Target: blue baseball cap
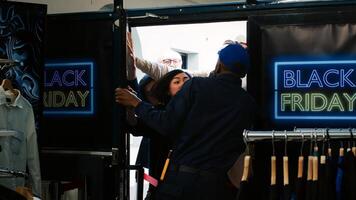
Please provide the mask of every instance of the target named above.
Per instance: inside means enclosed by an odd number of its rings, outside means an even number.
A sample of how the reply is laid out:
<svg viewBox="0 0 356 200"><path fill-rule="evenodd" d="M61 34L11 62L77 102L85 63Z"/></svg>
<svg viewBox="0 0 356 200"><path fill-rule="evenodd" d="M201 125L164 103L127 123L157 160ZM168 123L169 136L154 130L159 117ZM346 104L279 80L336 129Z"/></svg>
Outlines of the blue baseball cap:
<svg viewBox="0 0 356 200"><path fill-rule="evenodd" d="M220 62L222 62L227 68L233 72L238 73L239 71L236 65L238 63L244 66L246 71L248 70L250 64L250 60L249 55L246 49L236 42L235 44L230 44L225 47L218 52Z"/></svg>

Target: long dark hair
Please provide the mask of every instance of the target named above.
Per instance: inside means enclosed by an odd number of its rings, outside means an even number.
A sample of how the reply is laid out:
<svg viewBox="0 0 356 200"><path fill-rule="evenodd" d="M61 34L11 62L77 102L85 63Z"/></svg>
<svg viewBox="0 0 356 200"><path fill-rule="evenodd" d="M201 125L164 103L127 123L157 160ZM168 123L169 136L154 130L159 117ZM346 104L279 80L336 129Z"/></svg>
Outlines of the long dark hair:
<svg viewBox="0 0 356 200"><path fill-rule="evenodd" d="M170 83L176 75L181 73L185 73L187 74L189 78L191 78L190 74L189 74L184 71L179 69L176 69L171 71L166 74L156 82L152 89L152 94L158 99L161 104L166 105L167 105L171 98L171 97L169 94L169 89Z"/></svg>

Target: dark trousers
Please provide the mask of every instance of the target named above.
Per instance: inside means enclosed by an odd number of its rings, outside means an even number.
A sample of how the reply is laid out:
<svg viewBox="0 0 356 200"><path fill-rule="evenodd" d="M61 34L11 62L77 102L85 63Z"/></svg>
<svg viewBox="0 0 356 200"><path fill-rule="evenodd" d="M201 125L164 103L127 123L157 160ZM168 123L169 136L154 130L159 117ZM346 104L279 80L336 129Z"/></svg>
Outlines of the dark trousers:
<svg viewBox="0 0 356 200"><path fill-rule="evenodd" d="M158 189L150 184L145 198L143 199L146 200L154 200L156 195L156 190Z"/></svg>
<svg viewBox="0 0 356 200"><path fill-rule="evenodd" d="M227 200L231 200L235 198L237 193L237 189L232 186L228 180L226 173L194 173L185 172L181 171L177 171L169 170L166 175L165 180L158 186L156 194L156 200Z"/></svg>

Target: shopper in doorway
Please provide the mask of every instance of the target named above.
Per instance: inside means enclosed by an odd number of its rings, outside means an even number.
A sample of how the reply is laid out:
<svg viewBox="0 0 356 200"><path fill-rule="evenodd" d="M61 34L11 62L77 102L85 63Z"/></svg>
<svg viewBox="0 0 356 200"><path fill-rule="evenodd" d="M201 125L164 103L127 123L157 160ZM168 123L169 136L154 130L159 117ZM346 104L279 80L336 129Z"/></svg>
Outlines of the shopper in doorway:
<svg viewBox="0 0 356 200"><path fill-rule="evenodd" d="M162 171L166 157L171 147L171 143L170 139L163 136L156 131L135 119L130 120L132 134L136 136L143 136L140 146L136 163L149 168L149 174L153 177L158 180ZM154 80L148 76L145 76L140 82L138 86L138 93L141 98L149 102L158 109L164 109L170 100L170 98L178 92L186 81L190 79L190 75L181 70L177 69L170 72L157 81ZM128 67L128 79L132 88L136 88L135 84L137 84L135 63L133 59L132 42L130 35L128 35ZM180 55L171 52L167 52L162 56L160 57L159 62L166 65L173 65L179 69L181 66L181 60ZM145 200L155 199L155 194L156 188L152 185L150 185Z"/></svg>
<svg viewBox="0 0 356 200"><path fill-rule="evenodd" d="M213 75L208 78L195 77L185 83L182 89L173 97L164 110L158 110L148 103L143 101L127 89L121 88L116 88L116 101L123 105L135 108L136 115L143 121L161 134L174 139L173 151L167 173L163 182L159 185L156 199L163 200L179 199L183 200L198 199L210 200L225 199L233 199L236 194L236 189L227 186L229 182L227 176L228 171L244 148L242 133L244 129L250 128L253 120L256 107L254 100L241 87L241 78L246 75L249 64L249 57L247 51L239 44L230 44L219 51L219 59L216 65Z"/></svg>
<svg viewBox="0 0 356 200"><path fill-rule="evenodd" d="M147 126L139 120L138 120L137 124L131 128L132 134L136 136L143 136L149 141L148 146L142 146L139 151L137 163L138 164L148 165L149 169L149 174L156 179L159 180L161 174L164 166L165 161L169 151L172 147L172 141L170 138L160 134L158 132ZM178 69L169 72L163 77L156 82L149 82L145 85L150 87L149 83L154 83L153 88L148 91L146 87L144 87L143 96L147 99L155 99L149 102L153 102L156 109L161 109L163 110L172 97L179 91L184 83L191 78L186 72ZM147 193L146 200L154 199L156 190L154 186L150 185ZM144 79L140 82L145 82L150 81L150 79ZM148 153L148 160L144 159L146 153ZM143 151L146 150L149 149L149 153ZM143 142L147 142L144 139ZM140 145L144 145L144 143Z"/></svg>

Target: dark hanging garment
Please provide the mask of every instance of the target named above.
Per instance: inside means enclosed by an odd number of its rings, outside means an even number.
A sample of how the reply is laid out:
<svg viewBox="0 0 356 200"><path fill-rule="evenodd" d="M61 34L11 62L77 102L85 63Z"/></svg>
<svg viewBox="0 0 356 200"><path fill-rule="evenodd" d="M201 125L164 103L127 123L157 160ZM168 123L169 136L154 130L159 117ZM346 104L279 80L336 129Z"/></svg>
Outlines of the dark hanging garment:
<svg viewBox="0 0 356 200"><path fill-rule="evenodd" d="M315 200L311 197L313 197L313 179L312 181L313 177L313 157L311 154L309 157L308 155L308 159L307 174L307 178L306 187L305 192L306 190L306 197L305 195L306 200Z"/></svg>
<svg viewBox="0 0 356 200"><path fill-rule="evenodd" d="M277 179L277 173L276 169L277 165L276 161L276 157L277 156L273 155L271 157L271 172L270 176L271 180L269 194L269 200L279 200L279 189L276 183Z"/></svg>
<svg viewBox="0 0 356 200"><path fill-rule="evenodd" d="M304 176L304 156L300 155L298 159L298 173L297 178L295 184L295 200L305 200L305 178L303 178Z"/></svg>
<svg viewBox="0 0 356 200"><path fill-rule="evenodd" d="M344 157L342 156L341 155L338 159L337 167L336 180L335 184L336 184L335 190L336 192L336 200L343 200L344 190L343 184L344 174Z"/></svg>
<svg viewBox="0 0 356 200"><path fill-rule="evenodd" d="M237 194L236 200L247 200L251 199L250 186L249 182L248 181L250 166L251 162L250 164L251 157L250 155L246 155L244 156L243 169L243 173L241 179L240 186L239 190Z"/></svg>
<svg viewBox="0 0 356 200"><path fill-rule="evenodd" d="M291 200L291 191L289 185L284 185L283 188L283 200Z"/></svg>
<svg viewBox="0 0 356 200"><path fill-rule="evenodd" d="M279 194L277 185L271 185L270 187L269 200L279 200Z"/></svg>
<svg viewBox="0 0 356 200"><path fill-rule="evenodd" d="M356 174L356 152L355 154L356 150L355 148L356 148L356 147L354 147L353 148L354 162L354 171ZM354 182L354 189L356 192L356 182Z"/></svg>
<svg viewBox="0 0 356 200"><path fill-rule="evenodd" d="M313 181L311 180L307 180L306 185L306 200L313 200L315 199L312 199L313 195Z"/></svg>
<svg viewBox="0 0 356 200"><path fill-rule="evenodd" d="M327 157L326 166L326 173L325 184L327 189L324 191L326 197L325 200L334 200L336 199L336 195L335 190L336 186L335 181L336 183L336 176L337 164L335 159L333 159L334 157L329 156Z"/></svg>
<svg viewBox="0 0 356 200"><path fill-rule="evenodd" d="M316 200L318 197L318 181L312 181L312 183L311 188L312 186L311 191L312 191L311 195L311 199L313 200Z"/></svg>
<svg viewBox="0 0 356 200"><path fill-rule="evenodd" d="M296 200L305 200L305 180L301 177L297 179L296 184Z"/></svg>
<svg viewBox="0 0 356 200"><path fill-rule="evenodd" d="M289 157L285 155L283 158L283 189L283 200L290 200L291 196L291 192L289 184Z"/></svg>
<svg viewBox="0 0 356 200"><path fill-rule="evenodd" d="M236 200L247 200L251 199L251 198L249 190L249 183L246 181L241 181L240 183L240 187L238 192Z"/></svg>
<svg viewBox="0 0 356 200"><path fill-rule="evenodd" d="M355 167L355 158L352 152L353 151L349 151L345 154L344 161L344 173L343 184L344 190L343 199L346 200L356 200L356 193L355 186L356 182Z"/></svg>
<svg viewBox="0 0 356 200"><path fill-rule="evenodd" d="M326 162L321 162L321 164L319 166L318 188L317 188L319 192L318 195L318 199L321 200L326 200L327 198L328 193L327 190L327 183L326 178L327 180L326 173ZM321 159L323 159L322 157Z"/></svg>
<svg viewBox="0 0 356 200"><path fill-rule="evenodd" d="M316 200L318 196L318 179L316 179L313 177L313 179L313 180L307 182L307 200ZM314 173L319 173L314 171L313 170L313 175L314 177L315 176Z"/></svg>
<svg viewBox="0 0 356 200"><path fill-rule="evenodd" d="M312 190L312 199L315 200L318 198L318 189L319 173L319 159L317 155L318 152L317 151L313 154L315 154L313 157L313 173Z"/></svg>

